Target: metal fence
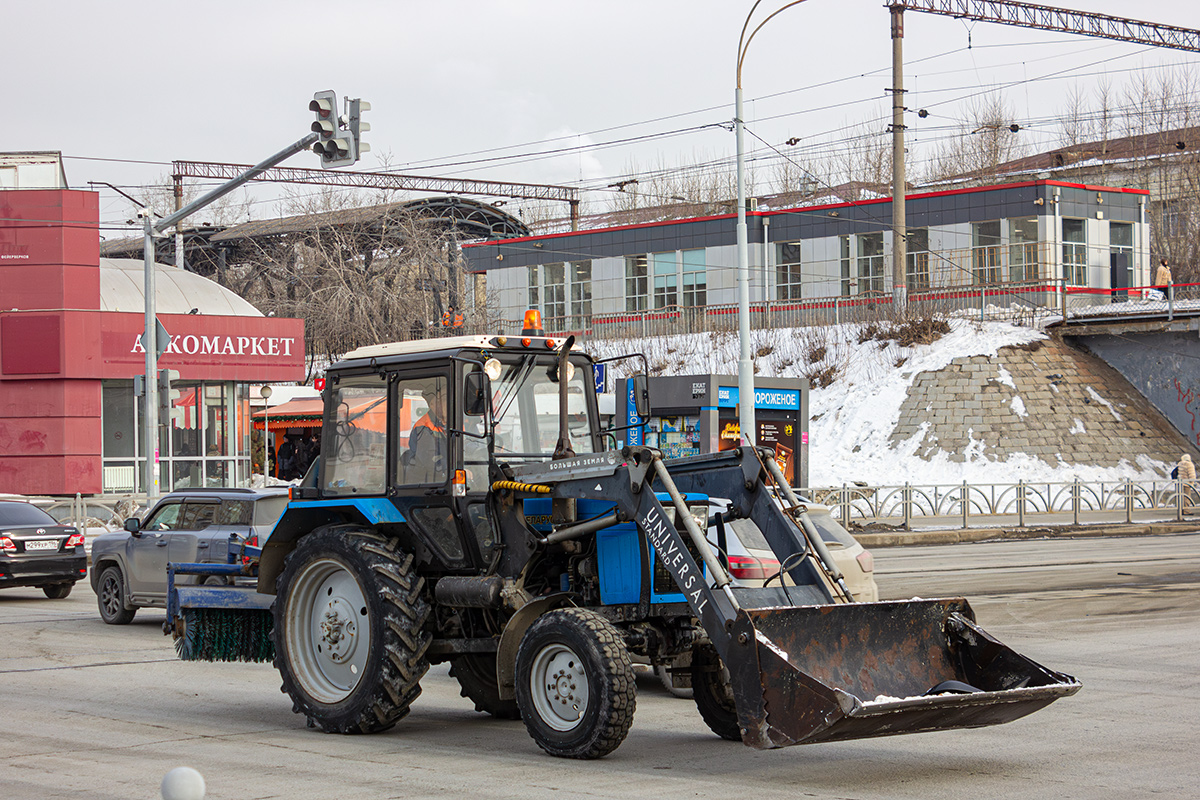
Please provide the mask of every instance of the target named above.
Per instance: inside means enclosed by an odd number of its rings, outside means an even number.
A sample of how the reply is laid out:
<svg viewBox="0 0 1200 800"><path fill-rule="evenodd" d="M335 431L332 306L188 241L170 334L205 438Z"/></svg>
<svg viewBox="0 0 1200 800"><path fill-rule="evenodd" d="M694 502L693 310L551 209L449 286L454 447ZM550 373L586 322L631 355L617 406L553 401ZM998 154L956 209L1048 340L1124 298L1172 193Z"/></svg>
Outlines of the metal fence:
<svg viewBox="0 0 1200 800"><path fill-rule="evenodd" d="M932 485L914 484L872 486L848 483L838 487L809 487L796 490L816 503L832 507L834 515L847 525L876 523L898 525L907 530L916 527L967 527L989 524L1014 524L1018 527L1043 524L1061 525L1119 521L1127 523L1169 519L1182 522L1185 515L1200 514L1200 482L1179 480L1092 482L1076 480L1067 482L1023 482L996 484Z"/></svg>

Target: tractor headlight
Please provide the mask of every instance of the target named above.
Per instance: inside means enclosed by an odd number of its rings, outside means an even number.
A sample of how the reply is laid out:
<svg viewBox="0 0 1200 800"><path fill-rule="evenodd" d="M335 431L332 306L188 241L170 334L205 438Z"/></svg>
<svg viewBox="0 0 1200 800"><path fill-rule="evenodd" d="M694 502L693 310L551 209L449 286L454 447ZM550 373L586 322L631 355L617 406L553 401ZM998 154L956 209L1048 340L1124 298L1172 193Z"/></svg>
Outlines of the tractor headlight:
<svg viewBox="0 0 1200 800"><path fill-rule="evenodd" d="M707 503L703 504L694 504L688 506L689 512L692 517L695 521L700 531L703 533L707 530L708 524L708 514L709 508Z"/></svg>
<svg viewBox="0 0 1200 800"><path fill-rule="evenodd" d="M502 372L502 364L497 358L489 358L484 364L484 371L490 381L495 381L499 379Z"/></svg>

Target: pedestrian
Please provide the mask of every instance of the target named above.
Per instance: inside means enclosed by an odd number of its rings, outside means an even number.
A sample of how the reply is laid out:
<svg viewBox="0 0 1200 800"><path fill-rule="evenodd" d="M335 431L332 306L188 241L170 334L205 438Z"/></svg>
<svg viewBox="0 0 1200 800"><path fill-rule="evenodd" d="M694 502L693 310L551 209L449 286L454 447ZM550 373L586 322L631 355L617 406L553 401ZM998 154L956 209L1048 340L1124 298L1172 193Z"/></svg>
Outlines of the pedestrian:
<svg viewBox="0 0 1200 800"><path fill-rule="evenodd" d="M284 480L293 480L296 476L296 446L293 436L289 434L285 437L285 441L280 447L277 454L277 463L278 477Z"/></svg>
<svg viewBox="0 0 1200 800"><path fill-rule="evenodd" d="M1172 282L1172 272L1168 265L1167 258L1162 258L1160 264L1156 271L1153 288L1163 293L1165 299L1169 286Z"/></svg>
<svg viewBox="0 0 1200 800"><path fill-rule="evenodd" d="M1183 480L1196 480L1196 475L1195 466L1190 454L1184 453L1181 458L1178 464L1178 477Z"/></svg>
<svg viewBox="0 0 1200 800"><path fill-rule="evenodd" d="M1176 468L1177 477L1180 481L1183 494L1186 500L1184 511L1191 512L1195 504L1190 501L1196 492L1196 469L1190 454L1184 452Z"/></svg>

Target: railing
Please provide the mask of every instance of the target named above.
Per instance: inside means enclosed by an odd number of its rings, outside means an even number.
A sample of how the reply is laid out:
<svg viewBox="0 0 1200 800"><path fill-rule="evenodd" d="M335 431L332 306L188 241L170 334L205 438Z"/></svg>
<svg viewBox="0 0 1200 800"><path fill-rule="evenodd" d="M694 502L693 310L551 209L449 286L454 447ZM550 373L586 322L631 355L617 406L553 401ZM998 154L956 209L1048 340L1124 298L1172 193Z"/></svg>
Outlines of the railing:
<svg viewBox="0 0 1200 800"><path fill-rule="evenodd" d="M1032 325L1042 320L1061 317L1064 311L1069 319L1106 314L1166 314L1169 320L1181 311L1200 311L1200 284L1173 284L1164 294L1147 285L1114 289L1064 286L1063 281L1040 280L1000 285L955 285L909 291L907 316L914 317L968 313L979 320L1006 321ZM596 339L642 338L690 333L731 332L738 329L736 304L716 304L699 307L675 306L641 311L542 318L545 331L558 335L570 333ZM861 294L754 303L750 305L750 327L754 330L889 321L894 317L891 293L867 292ZM503 332L517 335L522 324L518 321L501 324Z"/></svg>
<svg viewBox="0 0 1200 800"><path fill-rule="evenodd" d="M816 503L832 507L834 513L846 526L877 523L898 524L908 531L915 525L926 527L967 527L986 524L1015 524L1016 528L1042 524L1085 524L1089 522L1112 522L1159 521L1167 518L1182 522L1185 514L1200 514L1200 482L1183 480L1088 482L1076 480L1068 482L1024 482L997 484L927 485L918 484L880 485L845 484L839 487L803 487L796 490Z"/></svg>

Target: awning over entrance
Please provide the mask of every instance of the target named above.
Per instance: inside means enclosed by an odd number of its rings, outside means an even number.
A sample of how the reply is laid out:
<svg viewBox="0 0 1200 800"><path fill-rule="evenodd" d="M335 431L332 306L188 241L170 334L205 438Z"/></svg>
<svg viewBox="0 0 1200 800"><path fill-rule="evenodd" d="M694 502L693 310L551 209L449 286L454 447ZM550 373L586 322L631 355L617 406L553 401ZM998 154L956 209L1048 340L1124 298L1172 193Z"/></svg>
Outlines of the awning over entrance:
<svg viewBox="0 0 1200 800"><path fill-rule="evenodd" d="M296 399L253 414L254 426L255 430L264 430L264 417L271 431L284 432L289 428L320 428L322 424L323 402L320 397Z"/></svg>
<svg viewBox="0 0 1200 800"><path fill-rule="evenodd" d="M262 430L264 426L264 416L271 432L285 432L290 428L321 428L323 419L323 398L315 398L299 398L253 414L254 426L255 430ZM385 398L381 396L363 397L343 411L342 415L349 423L381 434L386 431Z"/></svg>

